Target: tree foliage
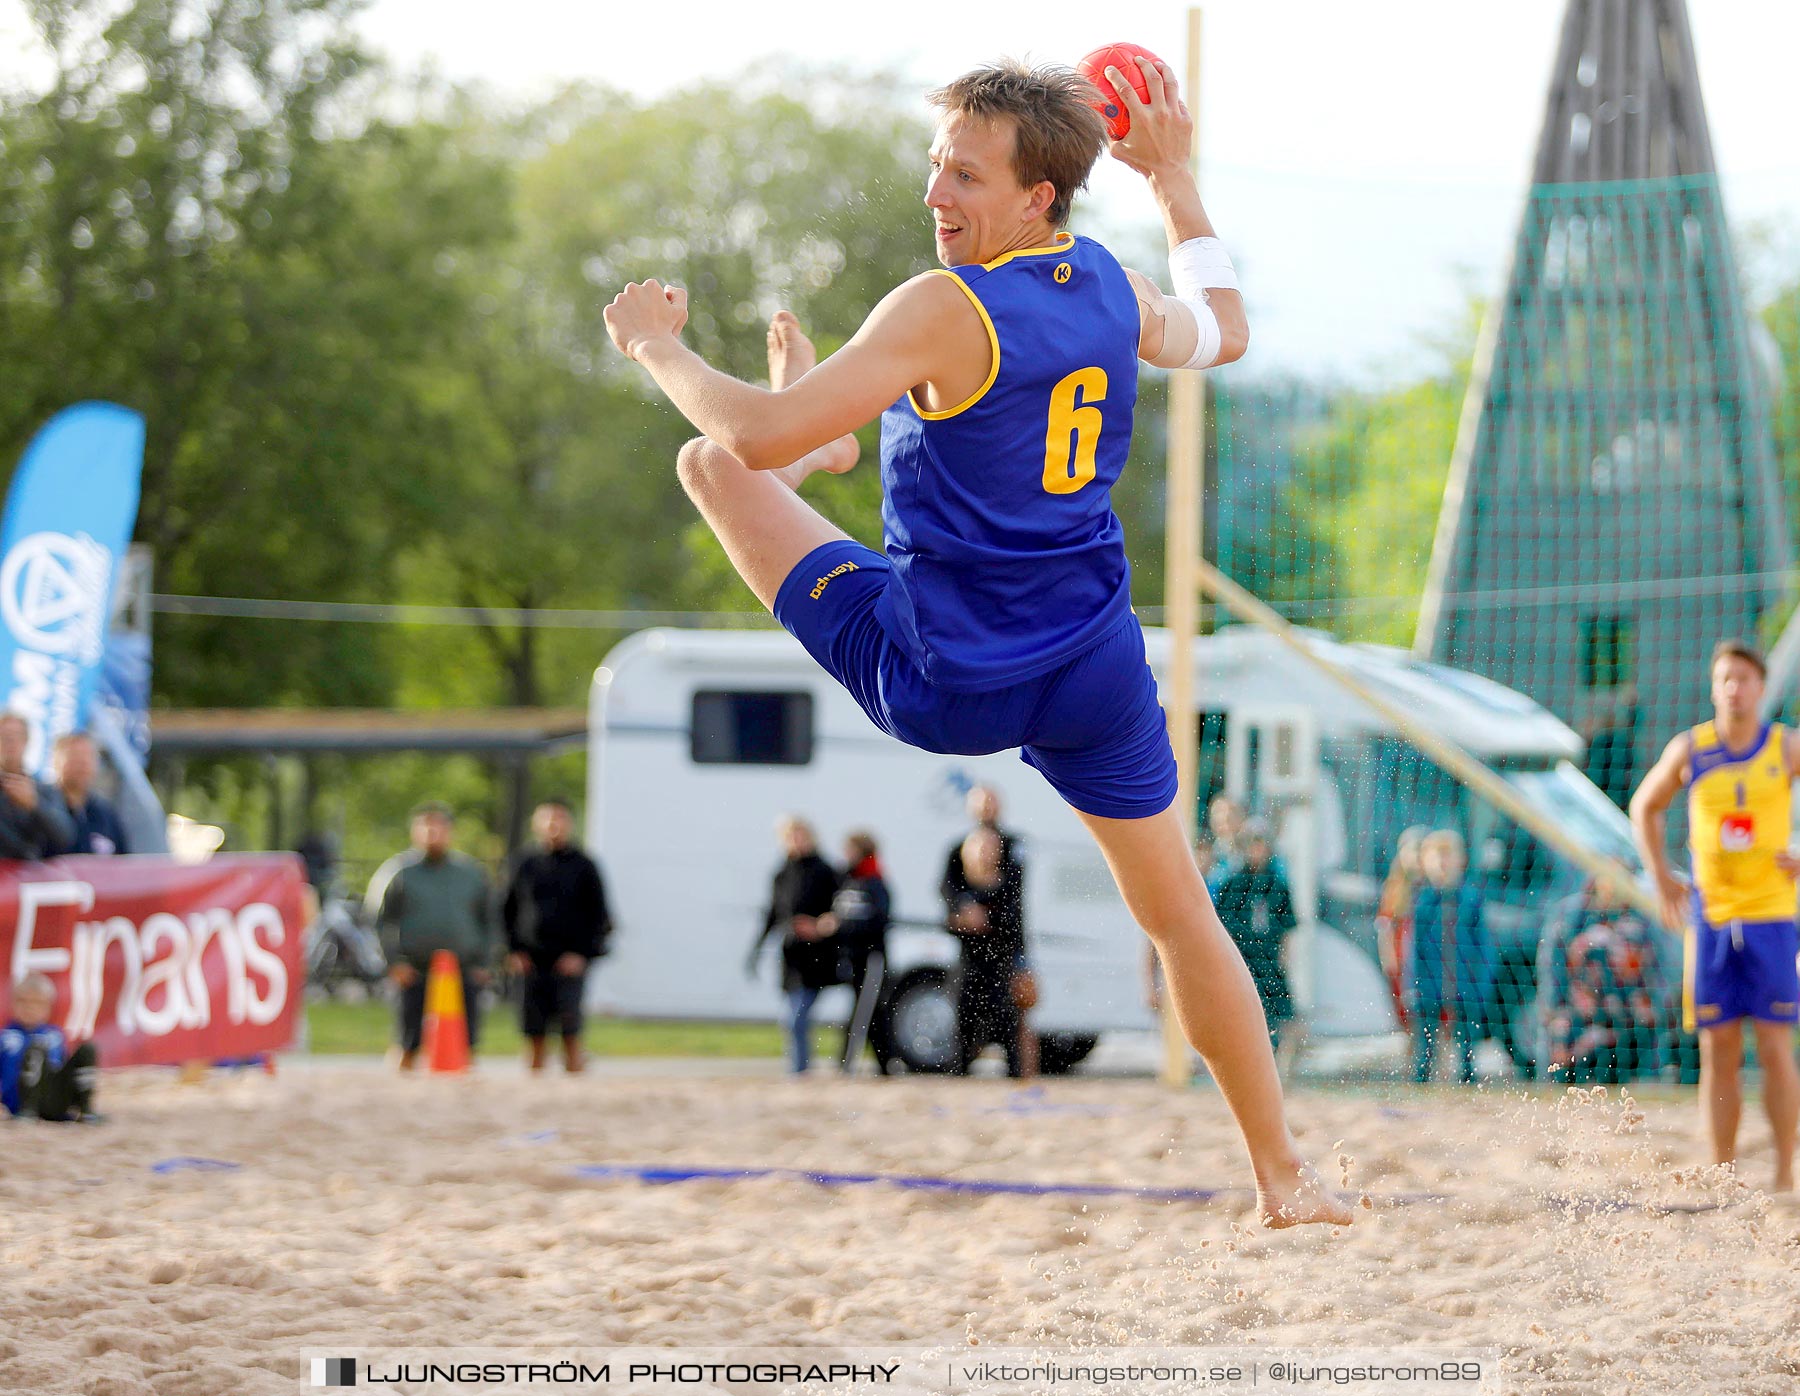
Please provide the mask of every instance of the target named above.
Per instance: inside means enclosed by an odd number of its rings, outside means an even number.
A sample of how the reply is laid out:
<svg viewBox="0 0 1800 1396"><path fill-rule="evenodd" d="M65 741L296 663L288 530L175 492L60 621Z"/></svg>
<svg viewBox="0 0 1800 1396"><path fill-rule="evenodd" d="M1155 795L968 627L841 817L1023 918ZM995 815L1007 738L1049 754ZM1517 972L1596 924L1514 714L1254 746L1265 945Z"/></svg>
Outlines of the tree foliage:
<svg viewBox="0 0 1800 1396"><path fill-rule="evenodd" d="M15 461L29 435L73 396L111 398L144 412L149 432L138 537L153 548L161 591L314 600L405 600L491 609L744 607L749 600L677 490L672 463L686 426L608 346L598 312L622 280L656 274L692 289L694 345L735 373L761 377L765 319L781 304L795 309L828 353L930 249L914 179L924 131L878 83L824 75L799 102L772 73L695 89L649 105L578 87L522 113L375 72L352 40L353 0L138 0L122 9L90 0L37 0L32 13L56 67L48 89L0 101L0 354L0 450ZM177 704L574 702L609 636L494 623L446 632L164 616L158 624L157 701ZM873 471L818 486L824 508L864 537L879 529Z"/></svg>
<svg viewBox="0 0 1800 1396"><path fill-rule="evenodd" d="M1460 322L1431 345L1435 363L1416 379L1380 391L1335 393L1325 417L1302 434L1296 506L1315 540L1327 540L1328 566L1309 571L1313 594L1336 599L1314 622L1345 638L1411 645L1467 387L1481 310L1471 303ZM1312 541L1305 550L1310 557L1322 557L1320 542Z"/></svg>
<svg viewBox="0 0 1800 1396"><path fill-rule="evenodd" d="M695 347L738 374L763 376L763 324L778 305L794 308L829 353L886 290L921 267L930 242L916 187L925 131L879 81L821 74L798 101L778 73L753 74L646 104L579 87L524 111L381 72L356 47L349 0L34 0L30 10L54 71L43 90L0 96L0 449L11 462L48 416L77 398L110 398L145 414L148 436L138 538L153 549L159 591L216 596L459 604L490 617L479 627L403 627L158 616L154 699L158 705L577 703L614 634L524 627L505 618L512 609L747 607L751 602L679 493L672 463L688 428L608 345L598 312L622 280L656 274L691 288ZM874 471L818 484L821 507L865 538L879 531ZM198 771L219 796L211 811L249 820L269 793L256 774L217 762Z"/></svg>
<svg viewBox="0 0 1800 1396"><path fill-rule="evenodd" d="M923 221L908 173L924 133L879 101L835 123L781 92L712 85L638 108L611 94L572 92L528 121L470 132L470 140L508 152L518 233L502 258L469 271L470 328L444 358L437 390L461 435L441 467L447 486L430 541L410 560L410 585L440 595L449 583L459 604L521 607L744 608L754 604L680 494L672 462L689 429L637 369L610 349L599 313L619 285L653 275L689 289L692 308L687 338L709 360L747 379L766 376L766 320L780 306L793 309L827 354L848 336L882 294L921 267ZM503 681L488 698L523 704L574 691L595 660L593 634L554 638L528 628L493 625L482 635ZM872 538L879 530L875 472L813 485L820 504L846 528Z"/></svg>
<svg viewBox="0 0 1800 1396"><path fill-rule="evenodd" d="M0 109L5 214L0 215L0 353L10 367L0 391L0 443L11 460L46 417L75 397L111 398L145 414L147 441L138 537L152 547L165 591L346 600L378 594L419 513L415 488L440 432L418 390L421 361L459 305L439 266L447 253L497 243L507 226L481 194L490 177L430 123L361 120L367 104L343 0L141 0L101 26L102 6L72 2L34 7L58 68L50 90ZM173 702L376 701L393 683L387 655L370 634L342 628L297 627L273 644L241 646L223 623L183 619L159 632L158 697Z"/></svg>

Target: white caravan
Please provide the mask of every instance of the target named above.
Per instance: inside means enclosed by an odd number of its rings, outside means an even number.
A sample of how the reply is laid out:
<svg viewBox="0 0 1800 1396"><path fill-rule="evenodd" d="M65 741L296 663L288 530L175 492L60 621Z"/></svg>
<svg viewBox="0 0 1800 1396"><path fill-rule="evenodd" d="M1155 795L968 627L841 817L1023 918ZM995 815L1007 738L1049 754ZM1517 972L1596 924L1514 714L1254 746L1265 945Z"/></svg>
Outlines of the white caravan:
<svg viewBox="0 0 1800 1396"><path fill-rule="evenodd" d="M1075 816L1015 751L982 757L940 756L912 749L881 733L787 633L652 630L626 638L597 670L591 696L587 837L603 865L615 922L612 951L590 985L596 1006L633 1018L770 1020L779 1012L778 955L766 952L753 979L745 969L779 855L774 824L787 811L809 818L829 859L853 828L874 832L895 901L886 998L870 1036L885 1066L941 1071L952 1058L949 980L957 943L939 928L939 886L950 847L966 832L965 793L977 782L999 790L1005 827L1022 836L1029 948L1042 993L1032 1021L1043 1037L1045 1069L1068 1069L1107 1031L1152 1028L1143 986L1144 940L1124 909L1100 855ZM1458 827L1492 872L1497 917L1519 966L1529 965L1545 898L1573 888L1579 875L1560 858L1494 814L1396 736L1379 716L1261 630L1235 626L1195 644L1196 702L1201 714L1200 791L1226 790L1272 823L1303 926L1287 948L1296 995L1316 1035L1363 1035L1393 1030L1392 1001L1375 960L1372 914L1398 831L1410 824ZM1524 794L1588 844L1634 863L1627 820L1571 763L1582 747L1574 731L1529 699L1478 676L1418 661L1403 651L1307 635L1308 644L1503 772ZM1166 671L1168 636L1146 631L1152 669ZM848 1016L847 989L821 1000L822 1016Z"/></svg>

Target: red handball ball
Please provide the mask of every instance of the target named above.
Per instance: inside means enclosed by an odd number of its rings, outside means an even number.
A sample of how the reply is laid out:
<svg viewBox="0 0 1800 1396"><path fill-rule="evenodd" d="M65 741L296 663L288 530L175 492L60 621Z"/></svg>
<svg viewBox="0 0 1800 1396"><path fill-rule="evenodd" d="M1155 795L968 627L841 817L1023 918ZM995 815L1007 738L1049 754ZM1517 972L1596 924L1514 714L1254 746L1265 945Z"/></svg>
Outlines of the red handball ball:
<svg viewBox="0 0 1800 1396"><path fill-rule="evenodd" d="M1130 131L1130 116L1104 73L1108 66L1120 69L1139 97L1147 101L1151 95L1143 73L1134 59L1141 57L1153 63L1160 62L1156 55L1142 46L1128 43L1114 43L1097 48L1080 59L1076 67L1097 88L1092 104L1105 120L1110 139L1122 140Z"/></svg>

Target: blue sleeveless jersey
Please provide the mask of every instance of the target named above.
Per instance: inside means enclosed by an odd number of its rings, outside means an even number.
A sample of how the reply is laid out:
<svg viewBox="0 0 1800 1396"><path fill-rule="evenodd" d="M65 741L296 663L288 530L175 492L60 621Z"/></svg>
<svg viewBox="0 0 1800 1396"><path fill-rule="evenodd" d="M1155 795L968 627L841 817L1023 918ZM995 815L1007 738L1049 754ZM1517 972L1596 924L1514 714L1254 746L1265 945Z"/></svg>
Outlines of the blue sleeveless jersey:
<svg viewBox="0 0 1800 1396"><path fill-rule="evenodd" d="M992 262L939 272L954 277L984 320L992 345L993 367L986 384L964 403L942 412L924 411L907 394L883 414L881 429L884 538L893 574L876 611L882 626L935 686L967 690L1014 683L1042 674L1102 639L1129 614L1129 566L1109 494L1128 457L1137 389L1139 318L1135 294L1117 260L1097 242L1064 233L1049 247L1015 251Z"/></svg>

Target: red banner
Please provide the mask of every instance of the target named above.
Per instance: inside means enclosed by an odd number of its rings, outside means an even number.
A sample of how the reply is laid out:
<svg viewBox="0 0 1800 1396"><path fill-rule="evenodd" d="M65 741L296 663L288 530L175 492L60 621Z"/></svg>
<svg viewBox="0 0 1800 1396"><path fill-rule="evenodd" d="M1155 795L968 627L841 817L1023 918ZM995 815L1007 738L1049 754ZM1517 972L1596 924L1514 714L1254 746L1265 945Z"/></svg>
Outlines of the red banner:
<svg viewBox="0 0 1800 1396"><path fill-rule="evenodd" d="M12 985L29 972L46 974L57 988L55 1021L73 1042L93 1040L103 1066L213 1060L246 1056L291 1046L302 999L303 864L292 854L221 855L199 866L158 857L67 857L39 863L0 863L0 1024L9 1019Z"/></svg>

